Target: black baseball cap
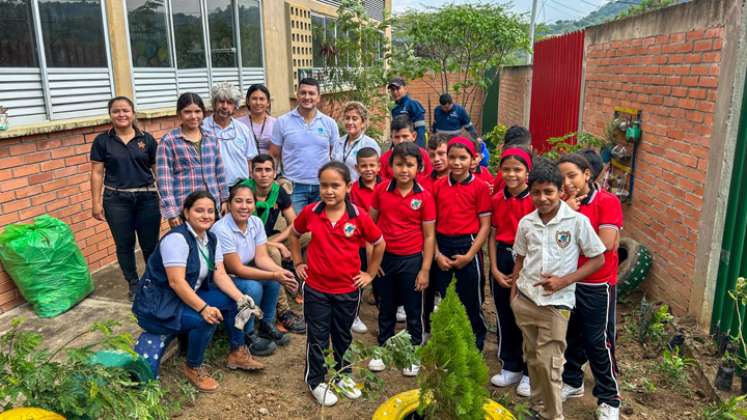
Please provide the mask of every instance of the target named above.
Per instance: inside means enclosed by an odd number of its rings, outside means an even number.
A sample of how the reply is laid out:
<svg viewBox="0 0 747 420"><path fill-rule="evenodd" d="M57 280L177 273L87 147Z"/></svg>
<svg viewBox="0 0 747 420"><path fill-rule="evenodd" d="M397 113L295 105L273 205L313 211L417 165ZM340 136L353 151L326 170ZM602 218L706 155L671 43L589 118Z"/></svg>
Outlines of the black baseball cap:
<svg viewBox="0 0 747 420"><path fill-rule="evenodd" d="M387 88L394 86L400 88L398 87L402 87L406 85L406 83L404 79L400 77L395 77L391 79L390 78L389 84L388 82Z"/></svg>

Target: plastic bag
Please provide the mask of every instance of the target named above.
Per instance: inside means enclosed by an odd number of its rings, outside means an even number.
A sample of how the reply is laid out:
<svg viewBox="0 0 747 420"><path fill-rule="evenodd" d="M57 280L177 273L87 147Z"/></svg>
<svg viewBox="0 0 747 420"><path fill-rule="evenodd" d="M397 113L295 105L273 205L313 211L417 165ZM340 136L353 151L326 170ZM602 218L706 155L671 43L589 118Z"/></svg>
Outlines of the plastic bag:
<svg viewBox="0 0 747 420"><path fill-rule="evenodd" d="M42 215L29 224L18 224L7 226L0 236L0 260L4 269L14 281L23 296L32 306L35 313L41 317L54 317L68 310L92 292L94 288L86 262L76 242L72 231L64 222L47 215Z"/></svg>

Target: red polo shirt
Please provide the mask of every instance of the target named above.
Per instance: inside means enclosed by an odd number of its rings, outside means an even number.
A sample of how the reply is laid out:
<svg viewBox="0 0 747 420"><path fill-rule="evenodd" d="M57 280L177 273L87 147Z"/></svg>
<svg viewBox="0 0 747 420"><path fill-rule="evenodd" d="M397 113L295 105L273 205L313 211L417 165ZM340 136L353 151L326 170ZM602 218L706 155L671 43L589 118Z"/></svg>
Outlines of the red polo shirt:
<svg viewBox="0 0 747 420"><path fill-rule="evenodd" d="M393 173L392 168L389 162L392 154L392 150L391 148L381 155L380 162L381 166L380 173L383 178L388 179L393 179ZM432 165L428 154L426 150L422 148L419 148L423 161L423 170L418 173L417 180L422 186L424 178L430 176L432 169Z"/></svg>
<svg viewBox="0 0 747 420"><path fill-rule="evenodd" d="M323 293L338 294L350 293L357 290L352 278L360 273L360 258L359 254L360 244L364 240L373 244L383 240L381 232L367 213L360 211L356 205L352 204L347 205L344 214L333 226L327 217L324 202L318 202L306 206L295 220L292 227L298 235L311 231L311 239L307 251L307 281L309 286Z"/></svg>
<svg viewBox="0 0 747 420"><path fill-rule="evenodd" d="M506 186L505 182L502 177L502 172L499 170L495 176L494 178L493 187L493 194L503 191Z"/></svg>
<svg viewBox="0 0 747 420"><path fill-rule="evenodd" d="M519 221L527 214L534 210L534 206L528 188L514 196L510 194L506 188L501 192L494 194L491 199L492 210L491 221L492 226L496 229L496 241L503 244L509 245L513 245Z"/></svg>
<svg viewBox="0 0 747 420"><path fill-rule="evenodd" d="M356 205L367 212L370 212L374 191L377 185L381 183L381 178L377 177L376 183L373 189L367 187L361 178L353 184L350 195L351 201Z"/></svg>
<svg viewBox="0 0 747 420"><path fill-rule="evenodd" d="M432 193L436 202L437 210L437 219L436 232L443 235L464 235L477 234L480 226L479 217L491 214L491 208L489 188L485 183L478 180L471 173L463 182L456 182L450 175L435 182Z"/></svg>
<svg viewBox="0 0 747 420"><path fill-rule="evenodd" d="M427 191L432 192L435 182L442 178L446 177L446 175L439 177L434 170L429 176L425 177L421 177L417 180L423 188Z"/></svg>
<svg viewBox="0 0 747 420"><path fill-rule="evenodd" d="M436 212L435 203L431 193L426 190L418 183L414 183L412 190L403 197L397 188L395 180L379 184L376 189L373 196L372 208L378 210L378 218L377 223L386 242L386 252L402 256L414 255L423 251L424 239L422 227L422 223L434 223L436 219Z"/></svg>
<svg viewBox="0 0 747 420"><path fill-rule="evenodd" d="M623 215L620 201L615 195L603 190L598 190L594 188L581 203L579 211L588 217L596 232L599 233L601 229L615 229L620 230L623 226ZM580 282L583 283L608 283L611 285L615 285L617 281L617 272L619 262L617 248L604 253L605 261L603 266L599 270ZM579 267L589 260L582 255L579 258Z"/></svg>

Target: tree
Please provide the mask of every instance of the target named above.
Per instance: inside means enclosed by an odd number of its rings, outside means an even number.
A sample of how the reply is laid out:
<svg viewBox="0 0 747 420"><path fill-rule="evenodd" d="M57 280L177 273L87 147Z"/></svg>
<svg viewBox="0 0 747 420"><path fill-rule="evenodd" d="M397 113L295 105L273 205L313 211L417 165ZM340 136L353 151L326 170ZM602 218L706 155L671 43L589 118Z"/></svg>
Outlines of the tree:
<svg viewBox="0 0 747 420"><path fill-rule="evenodd" d="M488 368L480 352L475 345L475 337L464 307L456 292L455 279L449 286L445 297L439 305L438 310L432 314L432 334L425 346L420 349L421 372L417 379L420 386L420 404L418 410L420 414L424 413L426 418L450 420L463 419L470 420L485 419L483 407L488 397L486 386L488 379Z"/></svg>
<svg viewBox="0 0 747 420"><path fill-rule="evenodd" d="M387 113L388 100L384 87L386 83L386 61L389 56L389 44L385 35L392 21L387 17L380 21L369 18L362 0L342 0L337 12L336 29L336 37L333 41L329 39L335 31L328 31L325 42L321 46L321 53L324 57L323 80L325 88L325 98L330 101L333 109L337 109L346 101L360 101L369 109L368 135L382 141L380 126Z"/></svg>
<svg viewBox="0 0 747 420"><path fill-rule="evenodd" d="M451 4L441 8L424 11L409 11L395 20L393 26L396 36L394 43L392 73L416 80L426 74L431 74L438 78L438 83L429 85L437 94L455 92L454 98L471 112L480 91L487 88L498 76L497 71L492 77L488 76L488 70L500 67L514 51L529 51L528 25L523 16L510 13L500 4L475 4L457 5Z"/></svg>

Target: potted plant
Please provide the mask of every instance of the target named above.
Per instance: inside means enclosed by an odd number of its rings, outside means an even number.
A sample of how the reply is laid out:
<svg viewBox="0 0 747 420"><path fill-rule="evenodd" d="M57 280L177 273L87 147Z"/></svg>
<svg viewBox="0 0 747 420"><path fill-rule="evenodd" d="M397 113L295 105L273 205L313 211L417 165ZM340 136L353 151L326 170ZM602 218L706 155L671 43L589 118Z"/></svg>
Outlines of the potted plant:
<svg viewBox="0 0 747 420"><path fill-rule="evenodd" d="M420 388L395 395L379 407L373 416L373 420L403 420L420 418L446 420L476 420L480 419L503 420L515 419L510 412L502 406L488 397L487 385L488 379L488 369L481 354L475 346L475 339L466 312L455 291L455 284L452 280L445 298L440 303L438 309L432 316L432 335L427 344L418 350L421 366L418 381Z"/></svg>

